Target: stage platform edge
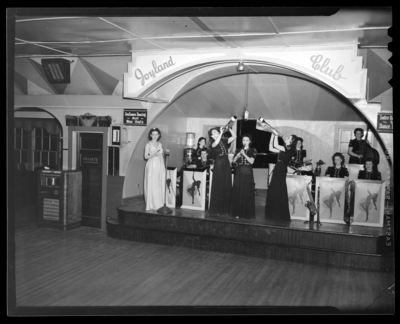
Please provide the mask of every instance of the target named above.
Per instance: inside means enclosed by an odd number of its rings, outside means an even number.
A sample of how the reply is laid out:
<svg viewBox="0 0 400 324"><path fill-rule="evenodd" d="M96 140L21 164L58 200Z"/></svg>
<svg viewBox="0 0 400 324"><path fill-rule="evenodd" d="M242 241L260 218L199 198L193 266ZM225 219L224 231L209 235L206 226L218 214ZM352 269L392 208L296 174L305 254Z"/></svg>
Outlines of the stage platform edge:
<svg viewBox="0 0 400 324"><path fill-rule="evenodd" d="M321 266L384 272L393 271L394 258L392 248L386 246L385 231L381 228L364 228L360 226L350 226L324 223L320 228L315 225L305 225L299 220L294 220L289 224L269 224L265 221L236 219L226 216L207 216L207 212L203 212L175 209L172 215L159 214L152 211L145 211L142 207L126 205L122 205L117 208L118 215L117 219L107 218L107 235L112 238L132 241L185 247L210 251L317 265Z"/></svg>

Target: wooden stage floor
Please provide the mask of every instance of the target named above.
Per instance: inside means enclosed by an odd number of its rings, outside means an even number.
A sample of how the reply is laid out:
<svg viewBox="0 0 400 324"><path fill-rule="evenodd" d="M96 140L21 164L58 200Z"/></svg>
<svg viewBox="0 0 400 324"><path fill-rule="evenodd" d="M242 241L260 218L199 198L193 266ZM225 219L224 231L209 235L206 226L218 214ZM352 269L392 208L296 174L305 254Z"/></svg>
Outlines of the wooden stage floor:
<svg viewBox="0 0 400 324"><path fill-rule="evenodd" d="M200 211L177 208L172 209L172 214L161 214L156 211L146 211L143 197L131 198L117 208L117 218L107 218L107 232L110 237L126 240L180 246L205 250L312 264L324 266L374 271L393 271L393 252L390 247L386 247L386 232L384 228L380 228L324 223L320 227L315 224L306 224L301 220L294 220L282 223L268 221L264 217L264 208L265 196L258 194L256 198L256 219L238 219L233 217L212 215L205 211Z"/></svg>

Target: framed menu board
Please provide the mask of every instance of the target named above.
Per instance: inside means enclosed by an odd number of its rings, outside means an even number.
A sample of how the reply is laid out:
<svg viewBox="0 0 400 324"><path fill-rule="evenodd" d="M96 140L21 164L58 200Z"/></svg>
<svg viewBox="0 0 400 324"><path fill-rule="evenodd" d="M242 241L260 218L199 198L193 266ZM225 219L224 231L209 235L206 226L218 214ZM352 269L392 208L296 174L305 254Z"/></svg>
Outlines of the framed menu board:
<svg viewBox="0 0 400 324"><path fill-rule="evenodd" d="M147 110L145 109L124 109L123 114L123 124L133 126L147 126Z"/></svg>

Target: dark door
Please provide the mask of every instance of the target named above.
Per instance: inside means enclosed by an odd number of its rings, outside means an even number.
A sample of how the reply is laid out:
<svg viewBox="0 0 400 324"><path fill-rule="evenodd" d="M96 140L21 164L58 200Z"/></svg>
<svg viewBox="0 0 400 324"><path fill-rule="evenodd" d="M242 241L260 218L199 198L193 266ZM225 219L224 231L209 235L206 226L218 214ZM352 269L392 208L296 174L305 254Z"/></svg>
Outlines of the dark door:
<svg viewBox="0 0 400 324"><path fill-rule="evenodd" d="M101 210L102 176L102 165L104 161L102 161L103 134L93 133L80 133L79 137L78 156L78 169L82 171L82 226L96 227L101 228Z"/></svg>

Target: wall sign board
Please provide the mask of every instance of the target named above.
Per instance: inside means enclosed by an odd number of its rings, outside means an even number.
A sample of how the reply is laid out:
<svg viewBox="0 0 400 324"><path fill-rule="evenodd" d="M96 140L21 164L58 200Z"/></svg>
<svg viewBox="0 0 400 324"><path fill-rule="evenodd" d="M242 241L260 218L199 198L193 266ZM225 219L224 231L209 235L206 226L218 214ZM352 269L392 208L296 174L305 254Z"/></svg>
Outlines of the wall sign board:
<svg viewBox="0 0 400 324"><path fill-rule="evenodd" d="M147 126L147 110L145 109L125 109L123 112L123 124L133 126Z"/></svg>
<svg viewBox="0 0 400 324"><path fill-rule="evenodd" d="M378 132L382 132L391 133L393 132L393 113L391 112L378 112L377 119L377 128Z"/></svg>

